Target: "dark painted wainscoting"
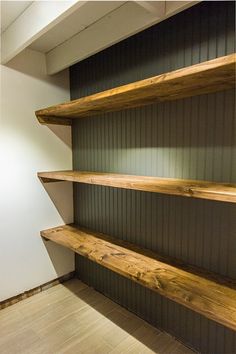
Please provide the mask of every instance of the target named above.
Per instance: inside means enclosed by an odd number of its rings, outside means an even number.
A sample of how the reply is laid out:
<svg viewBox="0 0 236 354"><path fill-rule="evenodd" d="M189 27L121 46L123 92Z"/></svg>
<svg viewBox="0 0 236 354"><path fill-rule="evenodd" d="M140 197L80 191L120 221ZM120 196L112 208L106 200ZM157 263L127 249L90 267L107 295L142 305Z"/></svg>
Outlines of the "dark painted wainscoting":
<svg viewBox="0 0 236 354"><path fill-rule="evenodd" d="M74 169L184 178L203 179L213 181L236 182L236 147L234 105L234 90L232 90L119 112L106 114L91 118L79 119L73 123L73 151ZM236 278L236 208L233 204L163 195L96 186L75 184L74 189L75 221L79 224L143 246L162 254L169 255L220 274ZM234 2L225 2L204 2L103 51L71 67L70 74L72 99L190 65L234 52ZM76 255L76 268L78 277L112 299L126 307L151 323L173 334L187 344L203 353L216 354L236 354L236 334L232 331L148 290L81 257Z"/></svg>

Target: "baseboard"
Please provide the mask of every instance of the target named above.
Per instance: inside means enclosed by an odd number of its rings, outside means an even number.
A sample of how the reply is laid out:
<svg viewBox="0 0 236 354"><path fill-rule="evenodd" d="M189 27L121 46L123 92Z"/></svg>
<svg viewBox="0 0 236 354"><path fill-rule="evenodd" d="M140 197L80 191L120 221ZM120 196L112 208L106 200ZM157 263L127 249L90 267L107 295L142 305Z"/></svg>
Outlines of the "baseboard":
<svg viewBox="0 0 236 354"><path fill-rule="evenodd" d="M67 274L50 281L34 288L17 295L8 299L4 300L0 302L0 310L1 310L16 303L34 295L46 290L54 286L64 282L71 279L75 277L75 271L74 271Z"/></svg>

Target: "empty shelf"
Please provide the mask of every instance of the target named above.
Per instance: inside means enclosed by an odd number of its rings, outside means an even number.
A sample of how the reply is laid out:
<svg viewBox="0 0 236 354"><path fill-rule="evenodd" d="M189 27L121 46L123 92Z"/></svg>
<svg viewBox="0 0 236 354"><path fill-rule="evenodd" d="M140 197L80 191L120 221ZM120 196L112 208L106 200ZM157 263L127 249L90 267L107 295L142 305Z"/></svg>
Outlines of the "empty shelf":
<svg viewBox="0 0 236 354"><path fill-rule="evenodd" d="M225 279L215 274L170 259L170 258L159 256L152 252L112 237L84 229L79 229L71 225L63 226L41 231L41 236L54 242L69 248L80 255L85 257L150 289L166 297L203 315L208 318L232 329L236 331L236 285L235 281L229 279Z"/></svg>
<svg viewBox="0 0 236 354"><path fill-rule="evenodd" d="M40 177L43 182L64 181L69 181L90 184L120 188L138 190L142 191L190 197L236 203L236 184L210 182L206 181L192 180L178 179L131 175L107 173L76 171L56 171L52 172L42 172L38 173L38 177Z"/></svg>
<svg viewBox="0 0 236 354"><path fill-rule="evenodd" d="M71 125L71 118L86 117L96 115L101 113L121 110L146 105L152 103L179 99L202 94L225 90L234 87L235 83L235 67L236 57L234 53L226 56L215 59L167 73L115 88L114 88L69 102L60 104L36 111L35 113L38 119L41 124L54 124Z"/></svg>

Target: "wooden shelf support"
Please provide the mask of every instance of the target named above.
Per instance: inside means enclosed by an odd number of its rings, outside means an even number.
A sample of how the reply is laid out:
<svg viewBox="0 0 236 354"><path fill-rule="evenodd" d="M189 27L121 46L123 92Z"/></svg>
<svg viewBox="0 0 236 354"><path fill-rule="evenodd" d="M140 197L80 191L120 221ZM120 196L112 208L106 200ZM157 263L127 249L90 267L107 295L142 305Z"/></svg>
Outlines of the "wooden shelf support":
<svg viewBox="0 0 236 354"><path fill-rule="evenodd" d="M156 102L168 101L229 89L234 87L235 83L235 72L236 54L229 55L170 72L115 88L65 103L60 104L36 111L35 113L38 119L41 124L60 124L71 125L72 118L87 117L97 115L102 113L115 111L147 105Z"/></svg>
<svg viewBox="0 0 236 354"><path fill-rule="evenodd" d="M236 282L232 280L222 278L215 274L182 263L163 256L159 256L152 252L118 239L113 238L109 236L70 225L67 225L47 230L41 231L41 236L70 249L82 256L142 285L208 318L236 331Z"/></svg>
<svg viewBox="0 0 236 354"><path fill-rule="evenodd" d="M117 188L130 189L142 191L173 195L213 200L218 201L236 203L236 184L222 183L218 183L206 181L191 180L142 176L120 174L108 173L77 171L55 171L51 172L42 172L38 173L38 177L44 182L67 181L90 184L113 187Z"/></svg>

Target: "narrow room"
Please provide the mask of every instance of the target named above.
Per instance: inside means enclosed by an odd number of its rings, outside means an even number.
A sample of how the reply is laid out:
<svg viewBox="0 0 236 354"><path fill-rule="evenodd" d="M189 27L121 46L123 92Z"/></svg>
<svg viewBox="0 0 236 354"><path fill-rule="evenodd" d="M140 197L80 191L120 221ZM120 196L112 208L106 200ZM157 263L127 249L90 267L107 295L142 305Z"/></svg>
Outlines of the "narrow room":
<svg viewBox="0 0 236 354"><path fill-rule="evenodd" d="M0 159L1 163L0 192L0 354L195 354L236 354L236 144L235 85L236 72L235 35L235 1L124 1L36 0L32 1L1 1L1 44Z"/></svg>

